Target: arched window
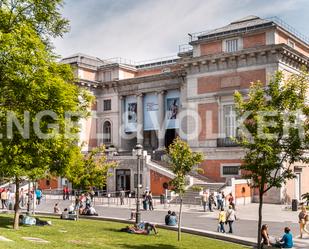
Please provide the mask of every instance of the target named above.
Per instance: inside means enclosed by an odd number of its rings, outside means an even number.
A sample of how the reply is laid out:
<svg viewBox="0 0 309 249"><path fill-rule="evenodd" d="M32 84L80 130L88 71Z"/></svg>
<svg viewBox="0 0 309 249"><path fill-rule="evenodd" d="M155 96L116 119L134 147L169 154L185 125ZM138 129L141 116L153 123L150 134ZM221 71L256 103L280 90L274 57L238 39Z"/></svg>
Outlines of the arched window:
<svg viewBox="0 0 309 249"><path fill-rule="evenodd" d="M111 142L111 123L109 121L105 121L103 125L103 143L106 144L110 144Z"/></svg>

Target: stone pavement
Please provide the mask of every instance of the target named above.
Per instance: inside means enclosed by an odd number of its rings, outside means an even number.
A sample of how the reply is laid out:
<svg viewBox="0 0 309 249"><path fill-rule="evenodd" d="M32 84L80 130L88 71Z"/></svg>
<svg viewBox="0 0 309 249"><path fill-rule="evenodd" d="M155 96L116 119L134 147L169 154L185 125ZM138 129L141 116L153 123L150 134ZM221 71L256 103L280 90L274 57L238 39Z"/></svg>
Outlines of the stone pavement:
<svg viewBox="0 0 309 249"><path fill-rule="evenodd" d="M281 237L283 233L283 228L286 226L290 226L298 247L295 248L309 248L309 236L307 236L303 239L297 239L299 233L297 219L298 212L287 211L284 206L265 204L263 212L264 216L263 223L268 223L270 235L274 237ZM216 231L217 227L217 221L218 211L212 212L203 212L202 207L198 206L192 206L185 205L184 209L182 225L184 227L210 231ZM234 225L234 235L253 239L257 237L257 216L258 204L249 204L247 205L241 205L237 206L237 220ZM110 217L125 219L129 219L131 214L131 210L135 208L134 203L128 203L123 206L116 205L116 203L107 205L107 202L103 203L97 201L95 207L99 215L99 216ZM179 206L175 205L167 205L166 209L163 205L156 205L154 211L142 211L142 219L146 221L157 223L164 223L164 217L169 209L178 212ZM52 212L54 203L58 202L61 209L69 206L72 201L54 200L49 199L43 201L41 205L37 207L37 211L48 212Z"/></svg>

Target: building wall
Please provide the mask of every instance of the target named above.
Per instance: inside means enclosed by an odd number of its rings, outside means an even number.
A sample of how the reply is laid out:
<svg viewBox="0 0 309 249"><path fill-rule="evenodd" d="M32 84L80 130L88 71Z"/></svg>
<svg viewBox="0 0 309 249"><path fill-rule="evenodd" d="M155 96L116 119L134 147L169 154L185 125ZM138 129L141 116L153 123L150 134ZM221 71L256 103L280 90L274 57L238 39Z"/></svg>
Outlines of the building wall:
<svg viewBox="0 0 309 249"><path fill-rule="evenodd" d="M209 55L219 53L223 52L222 51L222 41L213 41L215 42L204 43L206 44L201 44L199 50L200 48L200 55Z"/></svg>
<svg viewBox="0 0 309 249"><path fill-rule="evenodd" d="M42 190L49 189L57 189L58 187L58 178L54 177L56 178L46 179L40 179L38 182L38 187L42 189ZM49 180L49 186L47 183Z"/></svg>
<svg viewBox="0 0 309 249"><path fill-rule="evenodd" d="M220 182L225 182L226 178L227 177L222 177L221 172L221 167L224 165L234 165L232 164L238 165L242 163L242 160L238 159L225 159L217 158L219 159L211 160L207 159L202 162L199 166L199 167L203 169L204 173L202 174L213 180Z"/></svg>
<svg viewBox="0 0 309 249"><path fill-rule="evenodd" d="M151 190L153 195L157 196L165 193L165 188L164 190L163 185L164 183L168 183L172 180L171 179L159 173L152 170L150 170L150 175L151 187L150 191Z"/></svg>
<svg viewBox="0 0 309 249"><path fill-rule="evenodd" d="M244 36L243 41L243 47L244 49L249 48L256 47L264 45L266 45L266 33L264 32L262 33L256 34Z"/></svg>

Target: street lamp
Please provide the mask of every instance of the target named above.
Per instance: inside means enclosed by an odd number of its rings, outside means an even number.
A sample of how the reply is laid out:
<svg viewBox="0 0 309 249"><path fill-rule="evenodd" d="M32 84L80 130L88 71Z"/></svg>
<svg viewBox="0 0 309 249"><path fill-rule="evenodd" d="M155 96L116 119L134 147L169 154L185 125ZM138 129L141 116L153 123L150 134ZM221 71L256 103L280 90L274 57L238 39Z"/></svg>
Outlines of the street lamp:
<svg viewBox="0 0 309 249"><path fill-rule="evenodd" d="M140 169L140 160L142 156L143 152L143 146L141 144L137 144L134 149L135 149L136 154L137 158L137 193L136 210L136 224L140 224L141 222L140 204Z"/></svg>

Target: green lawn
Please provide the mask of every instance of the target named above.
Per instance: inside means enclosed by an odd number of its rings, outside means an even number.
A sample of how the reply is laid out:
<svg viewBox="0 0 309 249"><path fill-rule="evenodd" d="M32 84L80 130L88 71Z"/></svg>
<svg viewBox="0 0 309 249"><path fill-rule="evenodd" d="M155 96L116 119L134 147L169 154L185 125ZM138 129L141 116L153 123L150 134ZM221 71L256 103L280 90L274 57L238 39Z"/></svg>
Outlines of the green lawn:
<svg viewBox="0 0 309 249"><path fill-rule="evenodd" d="M159 249L163 248L167 249L190 248L224 249L238 249L247 247L206 238L187 234L183 234L182 240L179 244L177 241L177 234L176 232L159 229L159 235L136 235L120 232L119 229L125 226L124 224L109 222L84 220L72 221L64 221L57 218L45 217L41 219L46 220L51 220L53 225L42 227L31 227L23 226L17 231L12 230L12 216L4 215L0 215L0 235L12 240L14 242L6 242L0 241L0 248L32 249L37 248L51 249L60 248L64 249L69 248L96 248L100 249L104 248L109 249L113 248L134 249ZM51 243L45 244L26 241L20 237L34 237L44 239Z"/></svg>

